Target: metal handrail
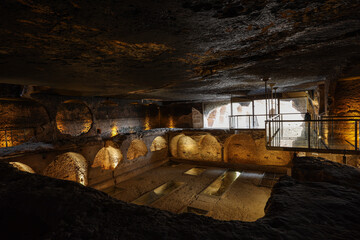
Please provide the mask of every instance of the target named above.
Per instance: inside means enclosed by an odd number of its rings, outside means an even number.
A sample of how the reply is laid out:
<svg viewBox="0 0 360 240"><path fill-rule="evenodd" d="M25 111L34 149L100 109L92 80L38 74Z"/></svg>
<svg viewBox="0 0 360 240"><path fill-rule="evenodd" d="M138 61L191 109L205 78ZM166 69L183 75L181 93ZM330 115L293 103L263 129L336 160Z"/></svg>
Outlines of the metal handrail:
<svg viewBox="0 0 360 240"><path fill-rule="evenodd" d="M236 115L230 115L229 118L229 128L232 129L265 129L265 121L263 127L255 127L255 118L258 117L262 117L271 116L270 120L275 118L279 115L281 120L282 118L282 116L291 115L304 115L304 113L281 113L279 114L270 115L264 114L256 114ZM248 118L248 122L247 120L248 126L246 127L239 127L239 118L245 118L243 117Z"/></svg>
<svg viewBox="0 0 360 240"><path fill-rule="evenodd" d="M315 118L319 118L321 119L307 120L285 120L281 119L281 113L280 116L275 116L271 119L265 120L266 130L267 147L273 149L279 148L280 149L287 149L292 152L295 148L298 151L306 151L321 152L338 153L345 152L355 154L360 154L360 135L359 131L360 127L360 116L331 116L331 118L325 119L316 115ZM296 123L297 127L302 126L304 132L305 129L305 138L301 137L303 140L307 139L307 144L306 148L302 145L297 147L283 147L281 142L284 138L283 134L284 128L284 123ZM306 125L298 125L298 123L303 123ZM322 144L326 149L321 148ZM289 127L288 129L293 129Z"/></svg>
<svg viewBox="0 0 360 240"><path fill-rule="evenodd" d="M265 120L265 122L329 122L333 121L336 122L353 121L360 121L360 119L345 119L347 120L339 119L328 119L312 120L274 120L268 119L270 120Z"/></svg>

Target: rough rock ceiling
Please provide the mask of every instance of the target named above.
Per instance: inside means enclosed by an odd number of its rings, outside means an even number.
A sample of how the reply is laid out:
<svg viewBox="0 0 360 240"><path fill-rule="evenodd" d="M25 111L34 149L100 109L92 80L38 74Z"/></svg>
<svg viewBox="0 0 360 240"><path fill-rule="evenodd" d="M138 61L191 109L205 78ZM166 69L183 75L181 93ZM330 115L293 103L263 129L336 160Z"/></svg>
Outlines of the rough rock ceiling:
<svg viewBox="0 0 360 240"><path fill-rule="evenodd" d="M95 1L81 0L2 0L0 11L0 82L27 85L44 86L46 91L63 94L93 96L97 95L127 98L153 98L165 100L195 100L221 98L227 97L231 94L260 94L264 92L261 77L270 77L282 91L310 89L319 82L332 78L353 77L348 74L360 73L360 1L356 0L315 0L310 1L296 0L241 0L202 0L198 1L168 0L145 1L141 0L122 1L110 0Z"/></svg>

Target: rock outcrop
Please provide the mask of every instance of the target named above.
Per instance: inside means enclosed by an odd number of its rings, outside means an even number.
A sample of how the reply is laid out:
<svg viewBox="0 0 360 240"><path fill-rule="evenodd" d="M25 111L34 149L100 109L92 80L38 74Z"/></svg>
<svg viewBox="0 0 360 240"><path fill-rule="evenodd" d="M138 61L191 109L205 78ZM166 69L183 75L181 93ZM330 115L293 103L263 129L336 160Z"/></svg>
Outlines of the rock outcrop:
<svg viewBox="0 0 360 240"><path fill-rule="evenodd" d="M128 204L114 199L103 193L76 183L54 179L38 175L22 172L5 163L0 163L0 214L2 239L181 239L360 239L360 190L355 186L358 182L358 170L349 167L307 158L299 158L294 161L294 175L298 180L285 176L275 186L266 207L266 215L255 222L219 221L211 218L187 213L178 215L147 207ZM309 172L310 166L314 166L315 171Z"/></svg>

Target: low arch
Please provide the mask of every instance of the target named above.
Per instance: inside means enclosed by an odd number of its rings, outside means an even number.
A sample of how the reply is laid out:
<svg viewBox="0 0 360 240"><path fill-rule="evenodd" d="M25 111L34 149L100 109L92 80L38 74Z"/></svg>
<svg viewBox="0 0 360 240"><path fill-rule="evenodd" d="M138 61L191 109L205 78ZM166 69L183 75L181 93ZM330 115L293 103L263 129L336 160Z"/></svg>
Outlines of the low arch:
<svg viewBox="0 0 360 240"><path fill-rule="evenodd" d="M85 158L81 154L73 152L68 152L57 156L54 161L53 161L47 166L43 172L43 175L59 179L66 180L74 181L86 186L88 182L88 164Z"/></svg>
<svg viewBox="0 0 360 240"><path fill-rule="evenodd" d="M35 171L29 166L20 162L9 162L9 164L10 164L14 167L21 171L27 172L30 173L35 173Z"/></svg>
<svg viewBox="0 0 360 240"><path fill-rule="evenodd" d="M200 149L200 156L201 160L208 161L221 161L221 157L222 147L221 145L215 137L209 134L208 135L204 135L201 139L199 143Z"/></svg>
<svg viewBox="0 0 360 240"><path fill-rule="evenodd" d="M160 136L157 136L153 141L150 148L151 152L158 151L162 150L163 149L167 148L167 143L164 137Z"/></svg>
<svg viewBox="0 0 360 240"><path fill-rule="evenodd" d="M270 151L266 149L266 144L265 135L263 134L240 133L231 136L226 139L224 146L224 162L247 164L263 165L282 166L288 165L291 160L291 152L279 151Z"/></svg>
<svg viewBox="0 0 360 240"><path fill-rule="evenodd" d="M177 143L177 155L179 158L192 160L193 159L198 159L199 157L199 148L197 143L195 140L188 136L183 136L181 137L180 137Z"/></svg>
<svg viewBox="0 0 360 240"><path fill-rule="evenodd" d="M179 134L177 135L171 139L170 144L170 151L172 156L176 158L178 157L178 153L177 155L178 150L177 148L178 142L181 137L186 136L183 134Z"/></svg>
<svg viewBox="0 0 360 240"><path fill-rule="evenodd" d="M142 140L136 139L132 141L129 147L127 154L127 158L128 160L132 160L142 156L145 156L148 152L148 150L145 143Z"/></svg>
<svg viewBox="0 0 360 240"><path fill-rule="evenodd" d="M233 135L226 139L224 146L224 160L225 162L246 163L256 163L256 161L257 155L256 157L257 148L254 140L251 135L250 135L246 133L241 133Z"/></svg>
<svg viewBox="0 0 360 240"><path fill-rule="evenodd" d="M105 170L113 170L116 168L123 158L123 156L120 150L111 146L107 146L102 148L101 148L96 155L94 159L94 161L91 167L93 168L100 167Z"/></svg>

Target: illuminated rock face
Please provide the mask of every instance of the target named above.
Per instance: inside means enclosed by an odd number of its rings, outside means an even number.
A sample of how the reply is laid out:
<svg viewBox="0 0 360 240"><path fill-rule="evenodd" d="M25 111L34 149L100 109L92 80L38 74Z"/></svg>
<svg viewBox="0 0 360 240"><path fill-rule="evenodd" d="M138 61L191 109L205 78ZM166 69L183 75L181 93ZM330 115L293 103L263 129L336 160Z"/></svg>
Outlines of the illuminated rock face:
<svg viewBox="0 0 360 240"><path fill-rule="evenodd" d="M215 137L211 135L206 135L204 136L203 136L199 143L200 147L200 156L201 160L210 161L221 161L221 152L222 147L221 145Z"/></svg>
<svg viewBox="0 0 360 240"><path fill-rule="evenodd" d="M178 147L177 147L179 139L184 136L185 136L184 134L180 134L176 136L171 139L170 144L170 151L172 156L176 158L178 157Z"/></svg>
<svg viewBox="0 0 360 240"><path fill-rule="evenodd" d="M79 102L66 102L59 105L58 110L56 116L56 121L57 129L63 134L68 134L72 136L80 136L80 135L88 132L91 128L93 122L92 119L92 115L89 108L83 103Z"/></svg>
<svg viewBox="0 0 360 240"><path fill-rule="evenodd" d="M195 160L199 158L199 148L197 142L190 137L188 136L183 136L178 140L177 147L177 155L179 158L186 159Z"/></svg>
<svg viewBox="0 0 360 240"><path fill-rule="evenodd" d="M343 116L360 116L360 80L354 80L352 81L338 81L336 85L334 100L330 110L330 115ZM335 122L333 128L326 129L329 135L334 135L334 137L339 138L352 144L355 144L355 121L351 122ZM357 122L358 135L359 137L359 122Z"/></svg>
<svg viewBox="0 0 360 240"><path fill-rule="evenodd" d="M32 101L23 100L19 101L11 100L0 100L0 147L11 147L19 145L28 141L35 136L35 133L40 134L43 132L41 126L45 126L45 124L49 123L49 118L46 111L44 107L37 103Z"/></svg>
<svg viewBox="0 0 360 240"><path fill-rule="evenodd" d="M142 156L145 156L148 152L148 150L145 144L142 140L136 139L132 141L129 148L128 147L127 158L128 160L132 160Z"/></svg>
<svg viewBox="0 0 360 240"><path fill-rule="evenodd" d="M92 165L93 168L98 167L100 167L105 170L114 170L118 165L123 158L122 154L120 150L111 146L107 146L99 150L99 151L96 155L94 161Z"/></svg>
<svg viewBox="0 0 360 240"><path fill-rule="evenodd" d="M32 173L36 173L35 172L32 168L25 164L18 162L10 162L11 165L16 168L20 170L21 171Z"/></svg>
<svg viewBox="0 0 360 240"><path fill-rule="evenodd" d="M150 148L151 152L158 151L162 150L163 149L167 148L167 143L163 136L157 136L153 141L151 146Z"/></svg>
<svg viewBox="0 0 360 240"><path fill-rule="evenodd" d="M72 152L68 152L60 155L55 158L55 160L48 165L43 172L43 176L44 175L55 178L77 182L81 184L86 186L88 181L87 176L88 178L88 164L85 158L80 154Z"/></svg>
<svg viewBox="0 0 360 240"><path fill-rule="evenodd" d="M221 161L221 145L214 136L210 135L202 135L186 136L183 134L179 134L171 139L170 150L173 157L190 160L213 161Z"/></svg>
<svg viewBox="0 0 360 240"><path fill-rule="evenodd" d="M232 136L228 138L225 142L224 147L224 161L232 163L254 164L261 165L274 165L283 166L288 164L291 160L291 152L279 151L268 151L265 146L266 146L265 139L262 134L241 133Z"/></svg>

